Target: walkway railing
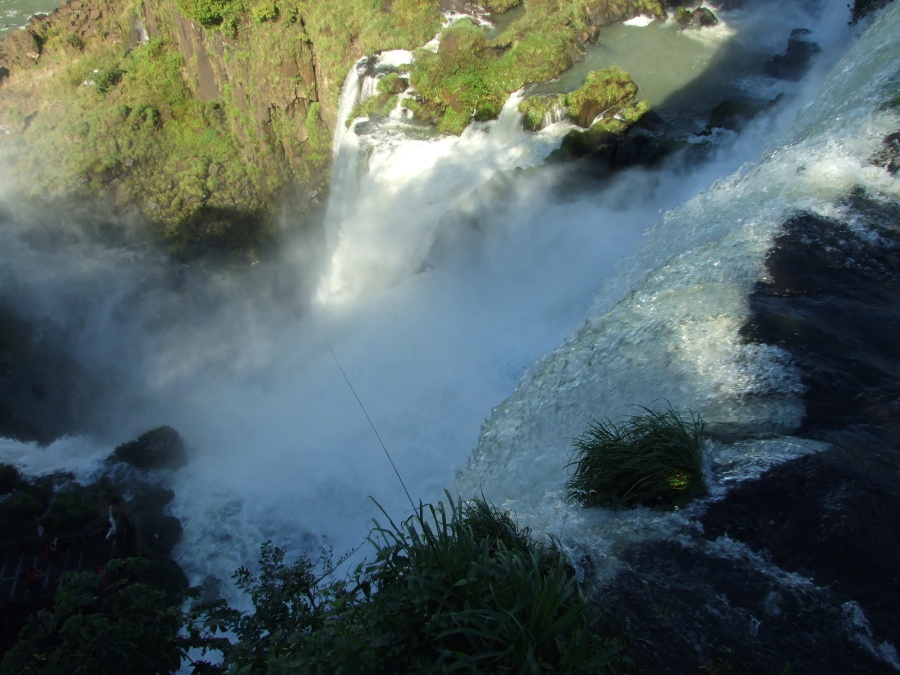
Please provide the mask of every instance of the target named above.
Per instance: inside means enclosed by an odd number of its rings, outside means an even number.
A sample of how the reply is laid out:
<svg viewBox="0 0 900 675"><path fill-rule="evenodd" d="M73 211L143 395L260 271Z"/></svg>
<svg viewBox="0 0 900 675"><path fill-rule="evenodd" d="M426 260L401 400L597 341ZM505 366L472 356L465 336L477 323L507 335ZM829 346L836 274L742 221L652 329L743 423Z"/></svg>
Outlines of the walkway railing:
<svg viewBox="0 0 900 675"><path fill-rule="evenodd" d="M115 556L119 537L106 535L110 529L110 517L103 517L92 521L79 530L60 534L0 541L0 605L10 602L26 603L48 598L55 593L62 575L71 572L93 570L103 566ZM124 520L118 512L112 512L117 526ZM55 551L51 545L56 540Z"/></svg>

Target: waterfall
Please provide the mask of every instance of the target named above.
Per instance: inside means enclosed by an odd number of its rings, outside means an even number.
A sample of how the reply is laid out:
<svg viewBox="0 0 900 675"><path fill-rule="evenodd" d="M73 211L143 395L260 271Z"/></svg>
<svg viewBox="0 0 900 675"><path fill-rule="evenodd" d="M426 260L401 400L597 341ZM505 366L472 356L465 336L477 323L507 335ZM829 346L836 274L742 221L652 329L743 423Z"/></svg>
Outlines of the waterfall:
<svg viewBox="0 0 900 675"><path fill-rule="evenodd" d="M194 582L210 576L226 581L237 567L253 562L260 542L269 539L294 551L310 548L325 534L339 552L361 544L377 501L391 514L405 514L404 494L327 347L326 336L416 500L439 500L448 484L465 497L480 493L515 510L523 522L564 536L581 529L585 544L610 552L610 534L669 528L672 516L582 515L565 506L561 493L571 441L592 418L621 415L633 404L651 405L660 400L700 410L717 432L740 440L716 448L716 481L746 477L777 458L817 452L816 443L790 436L803 415L802 384L788 353L774 346L745 344L738 337L753 284L765 276L763 259L789 210L800 207L827 214L850 185L863 184L896 195L896 181L864 160L896 122L895 112L882 106L885 88L898 80L893 40L900 8L896 3L838 65L820 93L797 115L809 81L785 90L795 97L698 161L623 171L600 182L574 168L544 163L567 129L563 123L532 134L521 129L515 93L494 123L472 123L460 137L444 136L406 119L342 123L374 81L368 60L351 67L342 92L324 244L288 241L281 262L257 266L243 277L217 274L201 282L187 270L157 270L155 261L71 239L62 251L12 228L3 228L2 279L33 316L66 328L79 361L110 375L105 384L114 393L98 403L104 432L61 440L48 450L11 441L0 444L0 455L35 473L77 466L86 477L112 447L162 423L177 427L189 445L190 463L168 479L177 496L172 507L185 529L178 557ZM784 136L772 137L790 117L797 119Z"/></svg>
<svg viewBox="0 0 900 675"><path fill-rule="evenodd" d="M640 510L629 514L590 513L566 505L564 489L572 442L593 420L616 419L633 412L634 406L670 405L699 412L718 441L712 445L710 478L717 495L736 479L759 475L766 467L828 446L794 436L804 414L802 381L790 355L777 345L753 344L742 339L739 333L749 314L748 298L756 283L766 279L765 258L786 219L798 210L828 216L840 211L839 201L857 186L896 201L900 195L898 180L869 160L879 152L883 139L899 127L895 98L900 74L900 45L896 40L900 6L893 6L834 67L813 98L798 111L794 122L760 157L668 213L647 232L642 248L619 265L619 273L599 291L583 325L550 355L532 367L512 395L492 411L470 465L459 475L454 489L463 494L480 494L515 510L524 524L562 536L576 532L579 540L594 551L610 551L623 541L684 527L684 512L666 516ZM876 229L863 236L879 237Z"/></svg>

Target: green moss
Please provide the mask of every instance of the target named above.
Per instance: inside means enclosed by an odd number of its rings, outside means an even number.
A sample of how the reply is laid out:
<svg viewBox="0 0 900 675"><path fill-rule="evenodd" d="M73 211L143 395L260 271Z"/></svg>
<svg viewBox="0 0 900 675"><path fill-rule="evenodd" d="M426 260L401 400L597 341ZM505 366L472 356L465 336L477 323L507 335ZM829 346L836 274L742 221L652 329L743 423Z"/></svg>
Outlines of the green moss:
<svg viewBox="0 0 900 675"><path fill-rule="evenodd" d="M277 19L279 14L279 9L277 3L273 0L257 0L251 7L251 11L256 21L259 22L273 21Z"/></svg>
<svg viewBox="0 0 900 675"><path fill-rule="evenodd" d="M563 111L570 121L584 128L589 128L587 135L604 137L623 133L649 110L649 103L637 100L638 88L627 73L618 68L614 67L606 70L590 72L586 77L583 86L568 94L529 97L520 103L519 109L523 116L523 124L526 129L535 130L542 128L548 114L556 115ZM584 142L597 146L599 138L584 138ZM577 142L580 132L573 132L570 143Z"/></svg>
<svg viewBox="0 0 900 675"><path fill-rule="evenodd" d="M548 116L554 117L566 111L566 94L559 94L550 96L532 96L525 99L519 104L519 110L523 116L523 127L528 130L535 131L544 127Z"/></svg>
<svg viewBox="0 0 900 675"><path fill-rule="evenodd" d="M421 98L421 115L427 120L439 120L439 130L459 134L466 127L471 119L487 120L497 117L508 95L506 83L498 77L499 71L495 70L500 52L489 46L484 31L467 20L460 20L443 33L441 47L437 54L424 50L418 50L410 75L410 82Z"/></svg>
<svg viewBox="0 0 900 675"><path fill-rule="evenodd" d="M361 104L357 105L347 122L348 127L352 122L353 118L374 116L379 117L387 117L396 106L399 97L396 95L389 95L380 94L371 97Z"/></svg>
<svg viewBox="0 0 900 675"><path fill-rule="evenodd" d="M494 41L489 41L483 29L463 19L443 31L437 54L422 50L418 51L411 72L411 83L421 98L417 116L427 121L437 122L441 130L459 134L471 120L487 120L496 118L510 93L528 84L549 81L570 67L577 47L592 34L584 5L566 0L535 0L528 4L526 13ZM581 119L590 111L580 111L586 101L594 101L599 107L598 114L603 111L602 101L623 102L622 108L637 105L629 99L638 90L627 75L614 68L586 80L584 87L569 97L570 117ZM527 124L536 129L543 117L536 101L530 108L526 105ZM664 13L658 2L646 0L646 11L659 15Z"/></svg>
<svg viewBox="0 0 900 675"><path fill-rule="evenodd" d="M628 74L616 67L600 71L592 71L586 77L583 86L567 95L567 111L570 118L581 126L587 128L598 116L611 117L620 113L625 109L637 105L636 96L638 89Z"/></svg>

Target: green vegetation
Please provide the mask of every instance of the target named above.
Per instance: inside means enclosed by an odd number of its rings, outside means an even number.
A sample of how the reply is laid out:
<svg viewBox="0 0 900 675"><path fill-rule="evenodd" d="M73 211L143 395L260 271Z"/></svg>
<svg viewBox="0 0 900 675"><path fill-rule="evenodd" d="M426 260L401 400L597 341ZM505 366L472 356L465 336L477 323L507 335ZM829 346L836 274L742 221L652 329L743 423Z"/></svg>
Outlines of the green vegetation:
<svg viewBox="0 0 900 675"><path fill-rule="evenodd" d="M176 257L186 258L220 252L252 260L277 233L271 216L275 202L292 183L305 186L292 194L325 194L331 158L330 147L338 96L347 69L361 55L383 49L416 47L431 38L441 27L435 0L398 0L388 5L373 0L355 0L345 3L315 3L302 0L178 0L179 10L212 32L189 47L178 42L177 16L152 4L129 0L108 11L76 40L67 22L80 21L71 11L33 26L42 49L39 63L15 82L16 93L0 103L0 123L15 132L0 141L0 156L24 197L48 200L110 198L127 213L139 214ZM137 17L153 19L152 39L144 44L133 38Z"/></svg>
<svg viewBox="0 0 900 675"><path fill-rule="evenodd" d="M78 572L66 576L57 594L52 609L44 609L31 616L21 632L19 641L7 652L0 664L0 674L116 673L125 670L136 675L154 675L177 670L182 659L184 642L178 635L182 610L162 591L139 580L148 563L137 559L112 560L102 572Z"/></svg>
<svg viewBox="0 0 900 675"><path fill-rule="evenodd" d="M498 13L502 13L520 4L522 0L488 0L482 4L492 12Z"/></svg>
<svg viewBox="0 0 900 675"><path fill-rule="evenodd" d="M529 83L550 80L571 65L569 46L564 35L560 33L527 36L511 48L490 44L484 31L467 20L460 20L442 33L440 50L436 54L424 49L418 50L411 72L411 83L421 98L421 117L428 121L437 123L439 130L459 134L472 119L482 121L497 118L510 93Z"/></svg>
<svg viewBox="0 0 900 675"><path fill-rule="evenodd" d="M187 17L195 20L205 27L220 27L232 34L246 9L242 0L177 0L178 9Z"/></svg>
<svg viewBox="0 0 900 675"><path fill-rule="evenodd" d="M240 232L228 231L229 224L202 218L209 209L227 209L241 203L243 212L258 213L265 211L264 184L254 166L243 162L244 150L227 130L228 123L218 103L205 103L194 97L184 80L182 58L166 41L154 40L120 57L111 52L96 52L62 66L55 80L48 84L58 107L67 109L64 117L39 113L23 134L22 145L9 149L23 190L47 196L100 196L112 189L119 204L137 204L154 223L174 253L184 254L202 238L203 244L252 252L266 235L262 223L239 222Z"/></svg>
<svg viewBox="0 0 900 675"><path fill-rule="evenodd" d="M94 521L105 516L109 504L121 502L121 495L105 478L88 486L73 482L64 485L55 491L49 506L40 519L45 535L55 535L79 530Z"/></svg>
<svg viewBox="0 0 900 675"><path fill-rule="evenodd" d="M389 4L378 0L348 0L344 2L313 2L309 0L296 0L296 7L302 18L309 40L316 52L320 95L320 100L335 107L346 74L353 63L365 54L392 49L414 49L432 39L441 28L438 3L433 0L395 0Z"/></svg>
<svg viewBox="0 0 900 675"><path fill-rule="evenodd" d="M378 79L376 94L370 97L356 107L346 121L348 127L352 124L352 120L358 117L378 116L383 117L388 115L396 107L399 95L408 88L408 81L397 72L389 72Z"/></svg>
<svg viewBox="0 0 900 675"><path fill-rule="evenodd" d="M418 108L413 110L419 117L436 124L440 130L458 134L473 120L483 121L496 118L510 93L528 84L549 81L571 66L574 56L595 34L596 27L583 4L564 0L539 0L528 3L526 13L494 40L488 40L485 31L467 19L462 19L443 31L439 50L436 54L424 49L418 50L411 72L411 83L420 97ZM600 101L600 87L608 90L605 94L612 102L636 94L636 87L621 70L606 71L604 82L586 82L582 94ZM637 11L657 16L665 16L662 6L654 0L643 0L632 4ZM625 9L613 1L606 11L611 16ZM570 112L571 117L581 119L586 112ZM571 106L579 106L578 94L574 93ZM622 109L637 105L633 100ZM623 90L634 87L630 94ZM536 111L530 119L535 123ZM501 3L503 9L509 3Z"/></svg>
<svg viewBox="0 0 900 675"><path fill-rule="evenodd" d="M632 416L618 426L610 421L594 424L574 442L574 474L566 484L570 499L587 507L596 506L631 508L640 505L661 508L681 505L706 493L703 475L704 425L700 417L688 410L689 422L673 409L657 412L642 407L643 413Z"/></svg>
<svg viewBox="0 0 900 675"><path fill-rule="evenodd" d="M119 502L121 494L104 478L88 486L84 486L72 480L70 476L64 474L50 475L26 481L9 465L0 465L0 474L4 479L16 476L15 484L10 481L0 488L0 495L7 494L0 502L0 531L4 540L36 536L40 525L46 535L54 535L78 530L96 519L105 515L109 504Z"/></svg>
<svg viewBox="0 0 900 675"><path fill-rule="evenodd" d="M324 194L328 185L331 131L336 124L337 100L347 71L360 56L382 50L420 48L441 30L437 0L350 0L340 3L305 0L176 0L177 10L201 26L199 37L178 16L151 3L126 0L89 23L64 6L58 15L33 25L35 43L41 47L37 63L21 55L28 77L9 77L4 86L8 94L0 104L0 124L12 132L0 138L0 158L24 198L92 200L105 197L149 226L175 257L188 258L220 252L253 261L278 232L271 216L281 194ZM457 135L473 120L495 119L511 91L558 76L596 32L597 25L640 12L663 15L658 0L614 0L590 10L574 0L532 0L518 19L493 40L467 20L446 29L437 55L421 49L409 77L417 92L400 100L415 116ZM390 75L381 80L385 88L362 106L357 114L385 115L396 103L404 79ZM516 4L513 0L493 0L491 8L501 12ZM149 42L136 34L136 23L152 28ZM286 190L293 184L303 184L303 191Z"/></svg>
<svg viewBox="0 0 900 675"><path fill-rule="evenodd" d="M323 546L317 559L304 555L287 565L284 551L267 542L261 548L258 571L239 568L233 579L253 603L253 612L238 611L223 601L198 601L199 589L184 590L183 577L144 559L112 560L100 573L74 573L64 581L52 607L34 614L0 665L1 673L118 672L123 664L138 673L172 672L189 653L194 673L436 673L451 672L610 673L622 644L595 633L600 610L586 599L564 555L550 542L542 543L485 500L422 506L403 523L376 524L369 537L375 556L342 578L337 571L344 560L333 561L333 551ZM213 653L217 665L196 658ZM78 663L79 670L69 671L63 665ZM192 607L182 609L185 599L193 599Z"/></svg>
<svg viewBox="0 0 900 675"><path fill-rule="evenodd" d="M601 71L590 71L581 87L567 94L528 97L521 102L519 108L523 115L523 124L527 129L536 130L542 128L547 115L560 116L564 113L566 118L583 128L596 127L606 133L621 133L640 118L649 108L647 102L637 100L638 88L627 73L615 66Z"/></svg>
<svg viewBox="0 0 900 675"><path fill-rule="evenodd" d="M235 576L238 586L250 595L254 613L243 614L221 602L200 604L190 612L187 625L192 641L225 656L221 668L230 672L366 673L491 672L604 673L619 645L591 633L598 610L586 601L563 555L552 546L539 543L525 530L519 530L509 516L480 499L469 503L425 505L403 523L375 527L369 538L376 550L373 563L360 565L348 581L336 578L330 550L323 549L317 561L304 556L291 565L284 565L284 552L268 543L263 545L258 574L242 568ZM227 640L220 632L231 631L237 639Z"/></svg>
<svg viewBox="0 0 900 675"><path fill-rule="evenodd" d="M53 490L53 482L51 478L44 477L33 481L26 481L19 476L17 483L0 502L0 530L3 534L3 539L13 539L29 537L37 535L37 526L52 500Z"/></svg>
<svg viewBox="0 0 900 675"><path fill-rule="evenodd" d="M353 119L360 117L367 117L371 116L382 117L387 116L396 107L400 94L408 88L408 81L396 72L390 72L377 79L376 93L357 105L349 116L345 123L347 127L351 126Z"/></svg>

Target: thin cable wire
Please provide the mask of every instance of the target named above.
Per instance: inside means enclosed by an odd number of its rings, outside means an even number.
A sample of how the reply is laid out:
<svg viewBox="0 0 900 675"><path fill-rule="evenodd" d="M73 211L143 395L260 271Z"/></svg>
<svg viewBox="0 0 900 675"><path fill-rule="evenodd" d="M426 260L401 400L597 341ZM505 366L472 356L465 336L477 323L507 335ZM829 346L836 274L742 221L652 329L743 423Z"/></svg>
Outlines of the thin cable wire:
<svg viewBox="0 0 900 675"><path fill-rule="evenodd" d="M352 384L341 365L326 335L322 334L335 362L351 391L355 397L366 418L381 446L403 489L414 512L416 507L404 482L395 464L392 459L388 450Z"/></svg>

